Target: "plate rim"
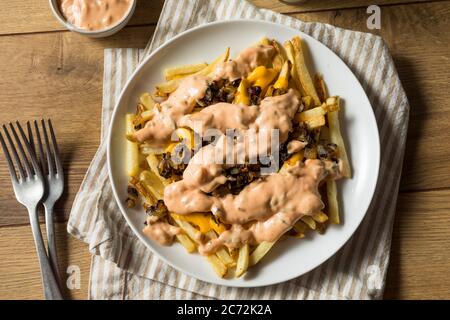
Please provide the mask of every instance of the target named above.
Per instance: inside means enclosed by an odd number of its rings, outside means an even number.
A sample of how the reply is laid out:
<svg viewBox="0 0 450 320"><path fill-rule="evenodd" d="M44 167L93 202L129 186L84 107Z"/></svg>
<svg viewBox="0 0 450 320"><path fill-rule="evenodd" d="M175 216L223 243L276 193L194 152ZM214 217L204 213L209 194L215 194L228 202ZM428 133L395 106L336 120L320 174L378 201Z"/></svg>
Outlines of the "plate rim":
<svg viewBox="0 0 450 320"><path fill-rule="evenodd" d="M380 162L380 152L381 146L378 126L372 105L362 85L357 77L346 63L333 51L327 46L318 40L307 34L292 27L275 22L256 19L231 19L229 20L223 20L206 23L186 30L173 37L150 53L136 68L127 80L117 99L110 119L107 138L107 162L108 176L115 200L119 208L129 227L142 243L160 259L179 272L186 274L200 281L203 281L215 285L242 288L253 288L278 284L300 277L322 265L337 253L353 236L360 226L366 216L374 197L379 178ZM249 282L235 283L227 285L201 276L195 275L188 270L183 269L175 265L151 247L147 242L148 241L136 228L128 216L114 184L113 170L111 168L111 150L113 131L113 123L115 122L119 107L126 92L131 83L143 67L156 55L162 50L180 38L194 32L214 26L221 25L234 24L235 23L265 24L283 28L297 33L313 42L317 42L343 63L343 66L355 80L364 94L364 98L370 107L369 114L370 121L375 129L376 143L372 146L375 156L371 158L377 162L373 165L376 171L375 178L369 187L370 199L365 206L364 211L355 225L354 229L334 252L321 259L321 262L313 266L294 276L290 275L274 280L253 284Z"/></svg>

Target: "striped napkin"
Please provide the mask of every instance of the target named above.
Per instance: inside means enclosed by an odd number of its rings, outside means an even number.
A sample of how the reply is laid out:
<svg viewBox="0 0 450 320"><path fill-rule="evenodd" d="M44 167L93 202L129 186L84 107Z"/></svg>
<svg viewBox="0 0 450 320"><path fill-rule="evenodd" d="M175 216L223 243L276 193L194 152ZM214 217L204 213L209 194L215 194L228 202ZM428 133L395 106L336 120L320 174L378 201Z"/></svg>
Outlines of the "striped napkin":
<svg viewBox="0 0 450 320"><path fill-rule="evenodd" d="M305 23L296 19L266 10L256 8L245 0L166 0L152 40L144 50L130 49L109 49L105 50L102 128L102 141L74 202L67 228L69 233L89 244L89 249L93 256L91 269L90 298L95 299L310 299L376 299L382 297L388 264L392 229L403 159L409 111L409 105L386 45L380 37L370 34L346 30L322 23ZM107 173L105 137L114 105L122 87L140 60L172 37L187 29L213 21L237 18L267 20L287 25L307 33L333 50L352 70L362 84L370 100L376 116L381 140L381 164L379 181L374 198L364 221L350 241L335 255L325 263L299 278L273 286L244 289L214 285L200 281L177 271L160 260L138 240L126 223L113 197Z"/></svg>

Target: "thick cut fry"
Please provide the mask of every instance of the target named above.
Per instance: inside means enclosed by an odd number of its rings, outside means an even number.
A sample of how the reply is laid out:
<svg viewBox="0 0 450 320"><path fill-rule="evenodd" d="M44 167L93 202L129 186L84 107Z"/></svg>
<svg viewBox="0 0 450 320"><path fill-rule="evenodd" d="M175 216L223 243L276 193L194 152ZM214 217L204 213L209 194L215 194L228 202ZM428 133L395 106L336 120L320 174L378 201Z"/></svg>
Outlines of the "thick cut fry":
<svg viewBox="0 0 450 320"><path fill-rule="evenodd" d="M155 198L159 200L163 200L164 196L164 186L161 181L153 172L146 170L145 170L140 173L140 180L141 182L148 191L152 193Z"/></svg>
<svg viewBox="0 0 450 320"><path fill-rule="evenodd" d="M304 111L296 114L295 116L295 120L299 122L306 122L318 117L320 117L326 114L327 112L325 105L321 106Z"/></svg>
<svg viewBox="0 0 450 320"><path fill-rule="evenodd" d="M234 267L236 264L236 263L225 248L220 248L216 253L216 254L219 258L226 266L230 267ZM217 238L217 234L213 231L211 229L206 235L207 238L210 239L215 239Z"/></svg>
<svg viewBox="0 0 450 320"><path fill-rule="evenodd" d="M242 276L247 270L249 266L249 246L250 245L246 244L240 248L239 252L239 256L237 261L236 270L235 276L238 277Z"/></svg>
<svg viewBox="0 0 450 320"><path fill-rule="evenodd" d="M139 173L139 151L138 144L127 139L126 142L126 171L129 176L136 177ZM130 114L126 114L126 133L127 137L134 135L134 127L133 122L136 115Z"/></svg>
<svg viewBox="0 0 450 320"><path fill-rule="evenodd" d="M310 229L315 230L316 228L316 222L310 217L312 216L303 216L301 219L301 221L305 223Z"/></svg>
<svg viewBox="0 0 450 320"><path fill-rule="evenodd" d="M325 103L327 111L329 112L338 111L340 108L340 100L338 96L333 96L328 98L327 98Z"/></svg>
<svg viewBox="0 0 450 320"><path fill-rule="evenodd" d="M307 95L301 84L300 79L298 73L298 68L296 67L295 54L294 49L291 42L287 40L284 44L284 46L287 57L291 64L291 68L290 72L292 80L293 80L293 84L295 84L294 88L298 90L301 93L302 97Z"/></svg>
<svg viewBox="0 0 450 320"><path fill-rule="evenodd" d="M303 96L302 98L302 102L305 110L309 109L309 107L310 109L313 103L312 98L309 96Z"/></svg>
<svg viewBox="0 0 450 320"><path fill-rule="evenodd" d="M194 242L186 235L182 234L177 234L176 237L177 239L180 243L186 249L188 253L193 253L195 250L196 252L196 246Z"/></svg>
<svg viewBox="0 0 450 320"><path fill-rule="evenodd" d="M327 92L324 80L323 79L322 75L318 74L316 74L314 78L314 85L318 96L321 102L324 102L327 96Z"/></svg>
<svg viewBox="0 0 450 320"><path fill-rule="evenodd" d="M272 42L272 46L276 49L277 53L274 57L272 61L273 68L277 70L283 69L282 68L283 66L287 60L286 55L283 49L278 43L277 41L273 40Z"/></svg>
<svg viewBox="0 0 450 320"><path fill-rule="evenodd" d="M260 39L259 43L260 45L269 46L270 44L270 42L268 38L266 37L264 37Z"/></svg>
<svg viewBox="0 0 450 320"><path fill-rule="evenodd" d="M303 89L306 94L312 97L315 106L320 106L320 100L315 89L312 79L308 70L305 62L304 53L302 47L302 42L299 36L295 36L291 41L294 51L295 67L296 67L300 82Z"/></svg>
<svg viewBox="0 0 450 320"><path fill-rule="evenodd" d="M225 264L215 255L210 255L205 257L206 259L212 266L217 275L222 278L226 275L228 270Z"/></svg>
<svg viewBox="0 0 450 320"><path fill-rule="evenodd" d="M153 147L148 144L144 143L143 142L140 146L140 152L144 155L157 154L161 154L165 152L165 149L163 148L157 148Z"/></svg>
<svg viewBox="0 0 450 320"><path fill-rule="evenodd" d="M174 220L183 231L193 240L197 243L199 243L202 236L200 232L196 229L189 223L185 221L178 219L175 214L171 214L171 215Z"/></svg>
<svg viewBox="0 0 450 320"><path fill-rule="evenodd" d="M148 191L138 179L134 177L131 177L130 179L130 183L137 191L147 205L154 205L156 202L156 200L154 196Z"/></svg>
<svg viewBox="0 0 450 320"><path fill-rule="evenodd" d="M250 267L255 265L265 256L275 243L276 242L261 242L252 253L250 256L249 263Z"/></svg>
<svg viewBox="0 0 450 320"><path fill-rule="evenodd" d="M172 217L181 229L193 240L199 244L202 236L200 232L193 227L190 223L181 220L177 218L172 213ZM224 277L228 271L227 267L219 258L215 253L211 255L205 256L206 260L210 263L215 271L220 277Z"/></svg>
<svg viewBox="0 0 450 320"><path fill-rule="evenodd" d="M305 234L308 229L308 227L305 223L300 220L296 222L294 226L295 231L299 233L300 234Z"/></svg>
<svg viewBox="0 0 450 320"><path fill-rule="evenodd" d="M150 94L146 92L141 95L139 99L141 104L147 109L145 110L151 110L154 108L155 104L155 102Z"/></svg>
<svg viewBox="0 0 450 320"><path fill-rule="evenodd" d="M155 154L149 154L146 158L148 164L153 174L155 174L159 179L164 186L166 186L170 184L171 182L170 180L163 177L159 174L158 165L159 161Z"/></svg>
<svg viewBox="0 0 450 320"><path fill-rule="evenodd" d="M323 223L327 221L328 220L328 216L324 213L323 212L319 212L319 213L312 215L312 218L318 223Z"/></svg>
<svg viewBox="0 0 450 320"><path fill-rule="evenodd" d="M200 63L196 64L188 65L177 67L168 68L164 70L164 75L166 79L167 80L171 80L175 78L180 78L193 74L202 70L206 67L209 66L205 63Z"/></svg>
<svg viewBox="0 0 450 320"><path fill-rule="evenodd" d="M328 213L330 221L333 224L340 224L339 210L339 206L337 196L337 189L336 182L333 180L329 180L331 181L327 181L327 195Z"/></svg>
<svg viewBox="0 0 450 320"><path fill-rule="evenodd" d="M317 117L307 120L309 121L305 121L306 125L307 125L308 129L313 129L321 127L325 125L326 121L324 116L322 115Z"/></svg>
<svg viewBox="0 0 450 320"><path fill-rule="evenodd" d="M351 170L343 138L341 134L338 111L336 111L327 113L329 128L330 140L338 146L338 152L339 160L342 161L342 175L347 178L351 178Z"/></svg>
<svg viewBox="0 0 450 320"><path fill-rule="evenodd" d="M199 71L193 74L196 75L200 75L207 76L212 74L215 70L218 64L227 60L229 56L229 52L230 50L228 47L225 52L206 67ZM171 93L175 91L178 87L178 86L180 79L174 79L156 86L157 92L163 95L166 95Z"/></svg>

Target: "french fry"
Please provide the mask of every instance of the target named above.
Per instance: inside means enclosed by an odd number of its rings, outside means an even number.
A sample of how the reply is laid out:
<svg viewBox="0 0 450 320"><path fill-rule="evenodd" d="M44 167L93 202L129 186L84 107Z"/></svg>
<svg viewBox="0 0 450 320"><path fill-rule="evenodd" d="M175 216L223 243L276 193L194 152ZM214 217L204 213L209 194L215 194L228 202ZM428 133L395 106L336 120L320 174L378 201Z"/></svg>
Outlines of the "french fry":
<svg viewBox="0 0 450 320"><path fill-rule="evenodd" d="M312 215L313 220L318 223L324 223L328 220L328 216L324 213L323 212L319 212L319 213Z"/></svg>
<svg viewBox="0 0 450 320"><path fill-rule="evenodd" d="M143 199L146 204L150 205L154 205L156 202L156 200L152 193L148 191L138 179L134 177L131 177L130 180L130 184L136 189L139 194Z"/></svg>
<svg viewBox="0 0 450 320"><path fill-rule="evenodd" d="M287 60L286 55L283 48L279 45L277 41L273 40L272 42L272 46L274 47L277 52L272 61L273 68L277 70L281 70L283 66Z"/></svg>
<svg viewBox="0 0 450 320"><path fill-rule="evenodd" d="M185 221L178 219L172 215L173 219L184 232L193 240L199 244L202 234L189 223ZM211 255L205 256L206 260L210 263L215 271L220 277L224 277L228 271L227 267L219 258L215 253Z"/></svg>
<svg viewBox="0 0 450 320"><path fill-rule="evenodd" d="M151 153L146 158L148 164L152 172L153 173L157 176L163 185L166 186L170 184L171 182L170 180L163 177L159 174L158 165L159 161L155 154Z"/></svg>
<svg viewBox="0 0 450 320"><path fill-rule="evenodd" d="M328 215L330 223L335 224L340 224L339 209L337 194L337 186L335 180L328 180L326 183L327 205ZM321 136L326 140L330 140L329 128L325 126L321 130Z"/></svg>
<svg viewBox="0 0 450 320"><path fill-rule="evenodd" d="M315 230L316 228L316 223L311 216L303 216L301 219L301 221L305 223L310 229Z"/></svg>
<svg viewBox="0 0 450 320"><path fill-rule="evenodd" d="M186 235L182 234L177 234L176 237L177 239L180 243L186 249L188 253L192 253L196 251L196 246L194 242Z"/></svg>
<svg viewBox="0 0 450 320"><path fill-rule="evenodd" d="M164 186L161 181L153 172L146 170L145 170L140 173L140 180L143 185L147 189L153 194L155 198L159 200L163 200L164 196Z"/></svg>
<svg viewBox="0 0 450 320"><path fill-rule="evenodd" d="M201 70L193 74L196 75L202 75L207 76L213 73L218 64L227 60L229 56L229 52L230 50L228 47L225 52L220 56L217 58L210 64ZM178 87L180 79L174 79L156 86L157 92L162 94L165 95L169 94L175 91Z"/></svg>
<svg viewBox="0 0 450 320"><path fill-rule="evenodd" d="M249 265L252 266L256 265L268 252L272 247L275 243L276 242L261 242L255 249L250 256L249 261Z"/></svg>
<svg viewBox="0 0 450 320"><path fill-rule="evenodd" d="M184 65L184 66L168 68L164 70L164 75L167 81L171 80L175 78L179 79L186 76L193 74L202 70L209 65L206 64L208 63L197 63L199 64Z"/></svg>
<svg viewBox="0 0 450 320"><path fill-rule="evenodd" d="M294 49L291 42L287 40L284 44L284 47L287 57L291 64L291 68L290 72L292 80L295 85L294 87L301 93L302 97L307 95L301 84L298 72L298 69L296 65L295 54Z"/></svg>
<svg viewBox="0 0 450 320"><path fill-rule="evenodd" d="M341 134L339 119L339 111L335 111L327 113L329 128L330 140L338 146L338 152L339 160L342 161L342 175L347 178L351 178L351 170L343 138ZM338 106L340 104L338 98Z"/></svg>
<svg viewBox="0 0 450 320"><path fill-rule="evenodd" d="M221 261L227 266L229 267L233 267L237 264L236 263L225 248L220 248L216 253L216 254ZM205 234L208 239L215 239L217 238L217 234L213 231L212 230Z"/></svg>
<svg viewBox="0 0 450 320"><path fill-rule="evenodd" d="M222 278L227 274L228 270L225 264L219 259L217 255L210 255L205 257L206 259L212 266L217 275Z"/></svg>
<svg viewBox="0 0 450 320"><path fill-rule="evenodd" d="M136 177L139 173L139 151L138 144L127 139L126 142L126 171L129 177L130 176ZM126 114L126 133L127 137L134 135L134 127L133 122L136 115L130 114Z"/></svg>
<svg viewBox="0 0 450 320"><path fill-rule="evenodd" d="M315 106L320 106L320 100L315 89L312 79L308 70L305 62L304 53L302 47L302 42L299 36L295 36L291 41L294 51L294 56L295 64L301 85L306 94L312 97Z"/></svg>
<svg viewBox="0 0 450 320"><path fill-rule="evenodd" d="M325 117L322 115L317 117L307 120L309 121L305 121L306 124L309 130L313 129L318 128L324 126L326 122Z"/></svg>
<svg viewBox="0 0 450 320"><path fill-rule="evenodd" d="M294 226L295 231L300 234L305 234L309 227L305 223L300 220L296 222Z"/></svg>
<svg viewBox="0 0 450 320"><path fill-rule="evenodd" d="M249 266L249 246L248 244L244 244L239 250L239 256L237 262L235 276L238 277L242 276L247 270Z"/></svg>
<svg viewBox="0 0 450 320"><path fill-rule="evenodd" d="M305 110L309 109L309 107L310 109L313 103L312 98L309 96L303 96L302 98L302 102Z"/></svg>
<svg viewBox="0 0 450 320"><path fill-rule="evenodd" d="M316 74L314 78L314 85L318 96L321 102L325 102L326 97L328 96L324 80L323 79L322 75L318 74Z"/></svg>
<svg viewBox="0 0 450 320"><path fill-rule="evenodd" d="M340 100L338 96L333 96L326 99L325 105L328 112L338 111L340 108Z"/></svg>
<svg viewBox="0 0 450 320"><path fill-rule="evenodd" d="M193 240L197 243L198 243L202 236L200 232L196 229L189 223L185 221L178 219L172 215L172 217L174 220L183 231Z"/></svg>
<svg viewBox="0 0 450 320"><path fill-rule="evenodd" d="M145 143L141 143L139 147L141 154L147 156L151 154L162 154L166 151L165 150L164 148L157 148L153 147L148 144Z"/></svg>
<svg viewBox="0 0 450 320"><path fill-rule="evenodd" d="M147 109L145 110L151 110L154 108L155 104L155 102L150 94L146 92L141 95L139 99L140 103Z"/></svg>
<svg viewBox="0 0 450 320"><path fill-rule="evenodd" d="M326 106L325 104L322 106L316 107L296 114L295 116L295 120L299 122L306 122L318 117L320 117L326 114L327 112Z"/></svg>
<svg viewBox="0 0 450 320"><path fill-rule="evenodd" d="M327 197L328 211L329 219L332 224L340 224L339 210L339 206L337 196L337 188L336 183L334 180L330 180L326 182L327 184Z"/></svg>
<svg viewBox="0 0 450 320"><path fill-rule="evenodd" d="M269 46L270 44L270 42L268 38L266 37L264 37L260 39L259 43L260 45Z"/></svg>

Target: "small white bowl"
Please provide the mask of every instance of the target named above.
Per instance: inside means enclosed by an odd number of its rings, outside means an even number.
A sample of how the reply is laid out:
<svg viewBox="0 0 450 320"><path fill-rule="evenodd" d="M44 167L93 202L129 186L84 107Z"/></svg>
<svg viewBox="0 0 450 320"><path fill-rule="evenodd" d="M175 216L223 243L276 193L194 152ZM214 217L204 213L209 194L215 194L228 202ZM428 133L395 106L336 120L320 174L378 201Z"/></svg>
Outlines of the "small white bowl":
<svg viewBox="0 0 450 320"><path fill-rule="evenodd" d="M133 15L135 10L137 0L133 0L129 10L119 22L104 29L92 31L83 29L75 26L67 21L61 12L58 4L59 0L49 0L50 6L54 15L61 24L69 30L83 35L89 37L94 38L98 38L110 36L116 33L122 29L128 22Z"/></svg>

